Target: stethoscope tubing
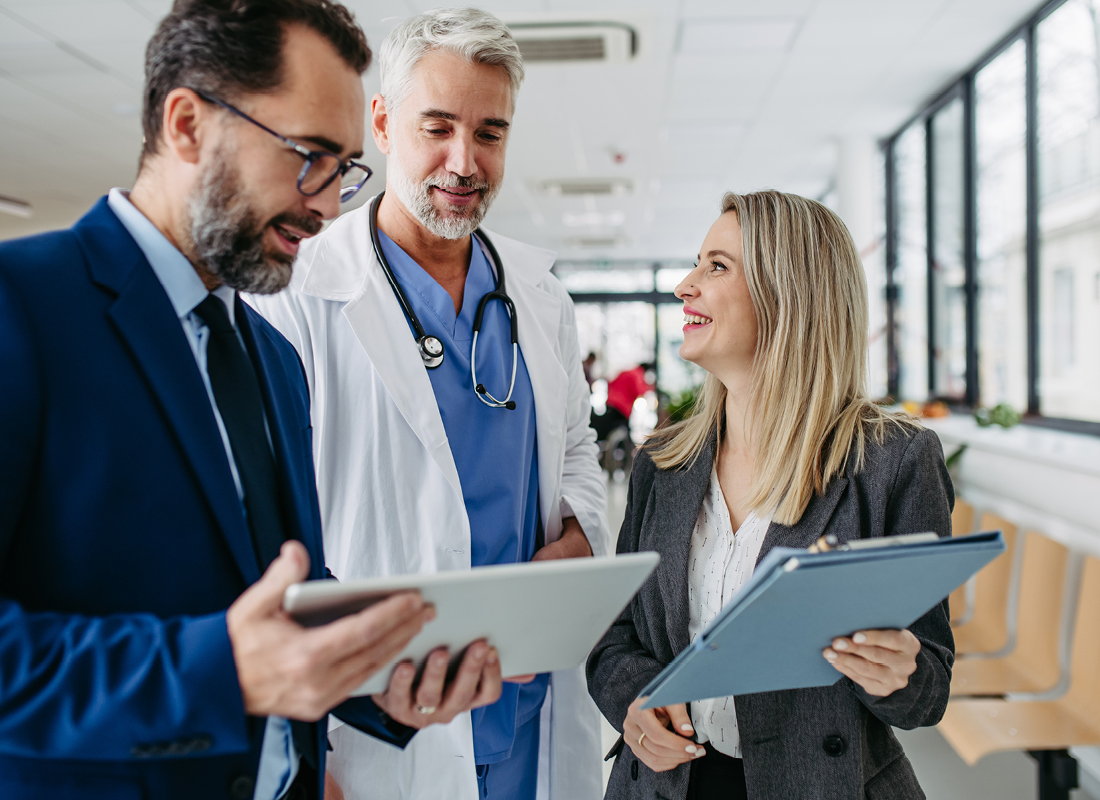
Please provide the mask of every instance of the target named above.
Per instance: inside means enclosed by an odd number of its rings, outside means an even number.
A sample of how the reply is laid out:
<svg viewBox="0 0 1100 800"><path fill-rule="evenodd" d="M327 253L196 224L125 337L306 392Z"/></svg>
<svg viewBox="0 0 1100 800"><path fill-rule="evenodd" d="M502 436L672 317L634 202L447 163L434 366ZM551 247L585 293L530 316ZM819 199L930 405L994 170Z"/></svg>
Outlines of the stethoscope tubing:
<svg viewBox="0 0 1100 800"><path fill-rule="evenodd" d="M484 246L492 260L496 273L496 284L494 290L483 296L478 304L472 329L473 335L471 350L471 379L476 396L487 406L512 410L516 409L516 404L511 398L514 390L518 361L518 325L515 307L505 288L505 276L501 259L493 244L479 227L473 234ZM476 373L476 347L487 303L496 299L504 304L509 315L512 350L512 365L510 382L507 394L504 399L498 400L478 381ZM369 213L370 236L375 255L395 296L412 327L424 366L431 370L443 363L444 349L439 339L426 333L397 280L382 250L377 222L378 210L384 192L380 192L371 202Z"/></svg>

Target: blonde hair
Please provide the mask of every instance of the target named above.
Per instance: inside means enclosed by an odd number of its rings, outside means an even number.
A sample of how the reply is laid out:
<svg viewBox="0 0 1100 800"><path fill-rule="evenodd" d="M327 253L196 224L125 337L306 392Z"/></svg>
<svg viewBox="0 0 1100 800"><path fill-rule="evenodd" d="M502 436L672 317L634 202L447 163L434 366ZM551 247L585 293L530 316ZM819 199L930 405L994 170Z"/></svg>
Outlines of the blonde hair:
<svg viewBox="0 0 1100 800"><path fill-rule="evenodd" d="M744 274L757 319L759 335L753 366L748 426L756 466L746 506L782 524L791 526L800 520L815 492L819 495L854 455L856 471L862 467L868 435L882 443L888 424L920 427L909 415L889 412L872 403L866 392L868 308L866 283L859 255L844 223L824 205L796 195L767 191L743 195L728 193L722 198L722 213L736 213L742 232ZM664 469L682 468L693 463L716 432L724 429L726 388L717 378L708 374L689 418L655 434L645 443L657 467Z"/></svg>

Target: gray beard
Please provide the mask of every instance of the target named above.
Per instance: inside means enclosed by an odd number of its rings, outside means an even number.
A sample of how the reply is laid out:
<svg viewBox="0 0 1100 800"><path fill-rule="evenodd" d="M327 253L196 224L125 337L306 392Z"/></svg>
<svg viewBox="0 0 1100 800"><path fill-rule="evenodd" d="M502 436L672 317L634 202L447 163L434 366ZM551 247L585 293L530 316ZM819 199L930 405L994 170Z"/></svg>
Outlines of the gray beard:
<svg viewBox="0 0 1100 800"><path fill-rule="evenodd" d="M226 285L241 292L260 294L274 294L285 288L291 280L295 258L285 253L266 253L263 240L267 225L262 224L241 188L238 172L231 164L226 150L220 147L214 154L214 161L203 173L189 200L191 242L193 251L189 256ZM316 232L322 227L319 220L294 216L293 224L307 232ZM291 215L281 215L271 222L281 220L291 223Z"/></svg>
<svg viewBox="0 0 1100 800"><path fill-rule="evenodd" d="M391 146L387 166L387 177L396 196L411 214L434 235L449 240L457 240L469 236L480 226L500 188L500 184L494 185L482 180L450 175L445 179L430 177L418 184L407 175L400 161L396 146ZM431 187L447 189L461 188L481 191L481 199L477 204L463 211L452 210L451 215L443 216L431 202Z"/></svg>

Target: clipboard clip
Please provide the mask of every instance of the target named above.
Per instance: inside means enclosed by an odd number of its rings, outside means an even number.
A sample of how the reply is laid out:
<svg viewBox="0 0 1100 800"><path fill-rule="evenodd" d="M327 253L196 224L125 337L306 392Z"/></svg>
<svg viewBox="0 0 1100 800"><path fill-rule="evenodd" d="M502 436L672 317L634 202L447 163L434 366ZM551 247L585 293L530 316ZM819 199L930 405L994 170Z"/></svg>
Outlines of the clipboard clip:
<svg viewBox="0 0 1100 800"><path fill-rule="evenodd" d="M833 534L827 534L822 536L812 545L808 549L808 553L821 553L833 551L839 551L858 550L928 543L938 541L939 535L933 532L927 532L853 540L839 545L837 537Z"/></svg>

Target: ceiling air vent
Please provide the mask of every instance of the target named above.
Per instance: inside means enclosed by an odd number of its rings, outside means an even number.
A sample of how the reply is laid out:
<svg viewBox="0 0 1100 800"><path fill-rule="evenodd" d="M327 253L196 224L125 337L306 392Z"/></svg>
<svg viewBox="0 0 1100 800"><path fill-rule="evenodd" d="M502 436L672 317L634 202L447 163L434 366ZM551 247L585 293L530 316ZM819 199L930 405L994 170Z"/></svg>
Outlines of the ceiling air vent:
<svg viewBox="0 0 1100 800"><path fill-rule="evenodd" d="M509 26L516 42L526 62L601 62L620 63L628 61L636 55L638 46L636 29L622 22L582 22L515 23Z"/></svg>
<svg viewBox="0 0 1100 800"><path fill-rule="evenodd" d="M630 180L622 178L587 178L578 178L555 179L543 181L540 185L541 192L547 195L554 196L611 195L618 196L630 194L633 190L633 185Z"/></svg>

